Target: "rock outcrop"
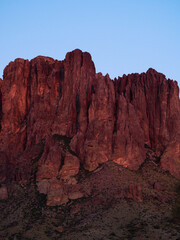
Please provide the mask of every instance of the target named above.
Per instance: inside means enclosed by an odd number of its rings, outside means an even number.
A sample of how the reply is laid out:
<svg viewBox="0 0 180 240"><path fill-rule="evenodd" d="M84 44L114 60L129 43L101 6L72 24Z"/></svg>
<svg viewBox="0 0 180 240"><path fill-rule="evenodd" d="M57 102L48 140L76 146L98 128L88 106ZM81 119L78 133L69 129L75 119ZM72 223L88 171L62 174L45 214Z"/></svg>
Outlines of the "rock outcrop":
<svg viewBox="0 0 180 240"><path fill-rule="evenodd" d="M38 187L40 192L48 194L48 205L60 204L78 196L83 196L76 179L80 166L92 172L102 163L111 160L132 170L137 170L144 161L146 153L145 145L153 149L160 159L161 167L180 179L180 109L179 90L176 82L168 79L162 74L157 72L153 69L149 69L146 73L125 75L113 81L108 75L104 76L100 73L96 74L94 64L89 53L76 50L67 54L65 60L60 61L47 57L39 56L31 60L17 59L4 69L3 80L0 79L0 184L14 181L27 183L33 181ZM78 190L73 193L72 189L75 184Z"/></svg>

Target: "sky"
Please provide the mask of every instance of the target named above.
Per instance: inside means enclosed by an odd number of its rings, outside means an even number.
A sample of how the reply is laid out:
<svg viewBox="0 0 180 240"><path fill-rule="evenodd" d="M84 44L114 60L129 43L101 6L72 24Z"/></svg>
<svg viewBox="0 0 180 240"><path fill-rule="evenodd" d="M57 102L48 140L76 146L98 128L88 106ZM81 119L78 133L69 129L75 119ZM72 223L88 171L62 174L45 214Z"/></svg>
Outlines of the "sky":
<svg viewBox="0 0 180 240"><path fill-rule="evenodd" d="M180 87L180 0L15 0L0 0L0 77L2 76L3 70L7 64L17 58L31 59L39 55L49 56L59 60L63 60L67 52L71 51L77 48L90 53L95 64L97 72L108 73L112 78L135 72L139 73L145 72L151 67L160 72L164 73L166 77L177 81Z"/></svg>

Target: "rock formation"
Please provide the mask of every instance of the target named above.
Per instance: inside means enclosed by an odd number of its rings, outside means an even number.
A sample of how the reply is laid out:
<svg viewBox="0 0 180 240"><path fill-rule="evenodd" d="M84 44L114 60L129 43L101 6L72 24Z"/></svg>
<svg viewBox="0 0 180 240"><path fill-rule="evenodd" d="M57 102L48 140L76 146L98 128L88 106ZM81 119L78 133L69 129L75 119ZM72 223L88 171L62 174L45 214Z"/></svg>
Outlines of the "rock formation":
<svg viewBox="0 0 180 240"><path fill-rule="evenodd" d="M162 74L150 68L146 73L125 75L113 81L108 75L104 76L100 73L96 74L94 64L89 53L78 50L68 53L64 61L58 61L48 57L39 56L31 60L17 59L4 69L3 80L0 79L0 183L22 182L27 183L34 181L40 192L48 194L47 200L49 205L61 204L72 198L84 196L76 177L81 167L93 172L101 163L111 160L132 170L137 170L145 160L146 150L145 146L153 149L159 158L162 169L169 171L174 177L180 178L180 109L179 90L176 82L168 79Z"/></svg>

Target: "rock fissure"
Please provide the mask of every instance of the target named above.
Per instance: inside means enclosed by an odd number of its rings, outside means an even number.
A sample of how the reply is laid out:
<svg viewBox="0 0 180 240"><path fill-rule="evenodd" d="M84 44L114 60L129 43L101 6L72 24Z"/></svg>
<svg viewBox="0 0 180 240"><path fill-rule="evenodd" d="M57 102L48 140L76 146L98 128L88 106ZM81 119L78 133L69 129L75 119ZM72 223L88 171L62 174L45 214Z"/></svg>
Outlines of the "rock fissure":
<svg viewBox="0 0 180 240"><path fill-rule="evenodd" d="M76 132L78 132L79 126L79 120L80 106L79 94L77 94L76 97Z"/></svg>

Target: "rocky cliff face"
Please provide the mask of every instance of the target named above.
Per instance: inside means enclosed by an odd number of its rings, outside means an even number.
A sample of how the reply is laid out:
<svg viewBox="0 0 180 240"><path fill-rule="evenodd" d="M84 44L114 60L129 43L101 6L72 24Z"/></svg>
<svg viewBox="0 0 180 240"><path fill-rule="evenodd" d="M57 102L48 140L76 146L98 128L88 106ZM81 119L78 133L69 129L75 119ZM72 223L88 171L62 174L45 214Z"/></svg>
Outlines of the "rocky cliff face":
<svg viewBox="0 0 180 240"><path fill-rule="evenodd" d="M75 177L81 167L90 171L95 170L101 163L111 160L123 166L136 171L145 160L146 150L145 146L154 149L162 167L176 177L180 179L180 109L179 90L176 82L168 79L162 74L150 68L146 73L125 75L113 81L108 75L104 76L100 73L96 74L94 64L89 53L76 50L67 54L64 61L58 61L48 57L37 57L30 61L21 59L17 59L4 69L3 82L0 78L0 184L14 181L26 183L34 181L40 192L48 194L48 205L62 204L72 197L78 197L82 193Z"/></svg>

